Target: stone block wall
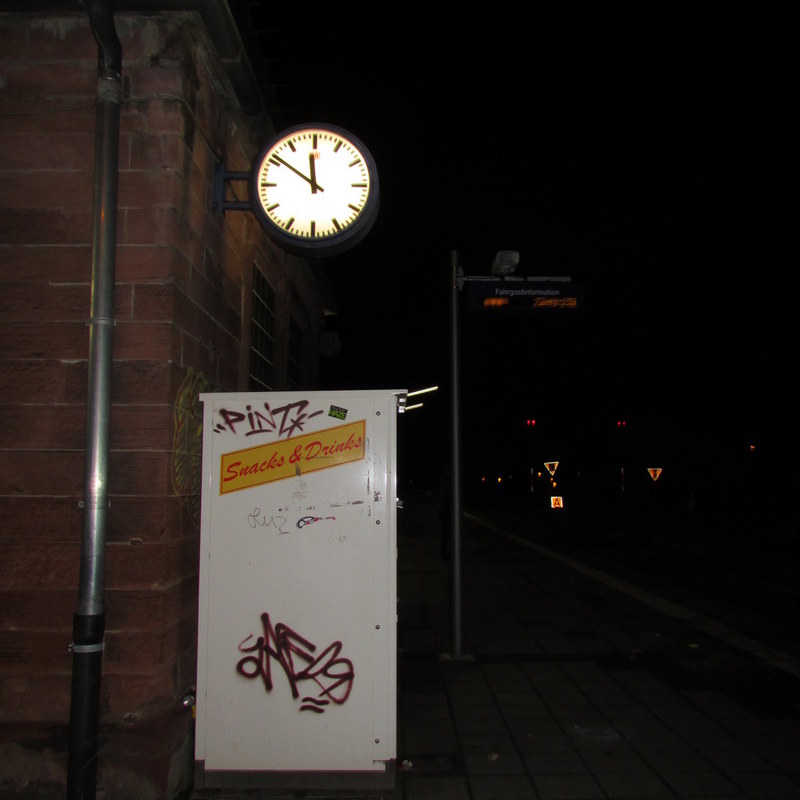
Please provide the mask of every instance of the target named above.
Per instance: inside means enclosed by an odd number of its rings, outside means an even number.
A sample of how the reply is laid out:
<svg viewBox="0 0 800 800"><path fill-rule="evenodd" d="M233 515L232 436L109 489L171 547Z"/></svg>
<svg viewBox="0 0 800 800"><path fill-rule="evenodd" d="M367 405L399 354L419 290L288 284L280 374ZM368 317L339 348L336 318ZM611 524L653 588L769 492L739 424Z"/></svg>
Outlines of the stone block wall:
<svg viewBox="0 0 800 800"><path fill-rule="evenodd" d="M306 388L315 388L320 294L308 265L275 249L249 213L215 214L212 208L214 166L222 161L229 170L246 170L262 141L272 133L269 121L243 114L199 14L189 13L116 15L116 28L122 44L124 97L121 114L109 487L110 499L105 555L106 628L101 707L105 746L100 763L100 783L115 797L172 797L185 788L191 769L191 712L180 701L193 687L195 677L202 414L199 392L247 389L248 298L254 262L278 291L278 354L286 352L290 314L304 321L307 342ZM0 13L0 414L0 548L0 786L8 790L66 778L65 729L70 711L72 617L76 610L82 533L92 247L97 49L87 16ZM161 755L137 760L139 731ZM280 356L278 373L285 382L285 356ZM121 786L140 787L127 796Z"/></svg>

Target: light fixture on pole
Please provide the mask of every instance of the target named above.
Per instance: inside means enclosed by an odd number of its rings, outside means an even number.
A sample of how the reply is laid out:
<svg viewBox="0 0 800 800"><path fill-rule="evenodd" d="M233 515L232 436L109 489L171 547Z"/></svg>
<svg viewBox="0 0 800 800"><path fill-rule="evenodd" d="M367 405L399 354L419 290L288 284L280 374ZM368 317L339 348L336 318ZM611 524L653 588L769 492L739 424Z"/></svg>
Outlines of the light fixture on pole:
<svg viewBox="0 0 800 800"><path fill-rule="evenodd" d="M503 277L514 273L519 263L519 251L503 250L496 253L493 259L491 267L491 274L497 276Z"/></svg>

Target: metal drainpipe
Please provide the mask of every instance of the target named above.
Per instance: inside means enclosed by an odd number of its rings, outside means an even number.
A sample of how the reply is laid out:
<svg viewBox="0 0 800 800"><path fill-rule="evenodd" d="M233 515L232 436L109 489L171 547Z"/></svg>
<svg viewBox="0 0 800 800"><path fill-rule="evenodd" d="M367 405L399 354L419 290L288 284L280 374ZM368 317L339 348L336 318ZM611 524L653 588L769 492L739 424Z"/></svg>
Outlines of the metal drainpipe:
<svg viewBox="0 0 800 800"><path fill-rule="evenodd" d="M99 746L100 686L105 621L104 602L105 532L108 504L108 466L115 275L119 133L121 102L121 46L115 30L113 0L85 0L98 50L98 73L95 136L93 250L88 376L84 510L78 606L73 625L73 666L67 794L68 800L92 800L96 795L97 761Z"/></svg>

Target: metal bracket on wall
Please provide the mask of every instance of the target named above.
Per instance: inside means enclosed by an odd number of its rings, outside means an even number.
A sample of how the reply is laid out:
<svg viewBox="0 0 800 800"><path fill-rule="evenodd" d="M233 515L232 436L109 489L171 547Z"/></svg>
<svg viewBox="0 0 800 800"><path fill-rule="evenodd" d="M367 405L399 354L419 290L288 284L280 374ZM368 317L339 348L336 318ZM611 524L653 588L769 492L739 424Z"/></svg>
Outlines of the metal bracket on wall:
<svg viewBox="0 0 800 800"><path fill-rule="evenodd" d="M251 201L230 201L225 199L225 194L226 184L230 181L250 181L250 172L240 172L228 171L223 164L219 163L215 169L214 185L213 208L214 212L222 214L229 210L244 211L248 211L252 209Z"/></svg>

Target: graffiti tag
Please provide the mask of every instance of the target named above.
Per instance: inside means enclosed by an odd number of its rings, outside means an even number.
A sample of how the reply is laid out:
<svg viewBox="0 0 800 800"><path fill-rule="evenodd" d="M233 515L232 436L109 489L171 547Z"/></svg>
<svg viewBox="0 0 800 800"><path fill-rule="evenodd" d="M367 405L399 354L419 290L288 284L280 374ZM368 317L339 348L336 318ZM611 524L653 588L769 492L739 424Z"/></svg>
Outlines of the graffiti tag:
<svg viewBox="0 0 800 800"><path fill-rule="evenodd" d="M282 623L278 623L273 627L268 613L261 613L263 634L250 644L253 634L248 635L238 646L239 651L247 654L237 662L236 669L239 674L248 679L261 679L268 694L273 689L272 670L273 659L282 668L289 683L292 696L295 700L300 697L299 683L310 681L319 688L315 696L302 696L299 710L323 713L329 703L344 704L349 697L354 679L353 663L348 659L339 657L343 646L340 641L333 642L316 656L316 646Z"/></svg>
<svg viewBox="0 0 800 800"><path fill-rule="evenodd" d="M245 436L276 433L280 436L291 437L298 431L302 432L306 423L312 418L324 413L322 409L308 412L309 401L302 400L272 409L267 401L263 403L263 410L255 409L248 403L244 412L235 410L222 408L217 411L221 421L215 422L213 430L217 433L229 432L237 435L243 432Z"/></svg>
<svg viewBox="0 0 800 800"><path fill-rule="evenodd" d="M261 508L254 508L252 512L247 515L248 525L254 529L260 527L274 527L280 533L287 533L283 526L287 523L287 517L280 515L268 515L262 512Z"/></svg>
<svg viewBox="0 0 800 800"><path fill-rule="evenodd" d="M335 520L335 516L319 517L310 516L306 516L299 519L296 524L297 528L301 529L306 526L322 520Z"/></svg>

